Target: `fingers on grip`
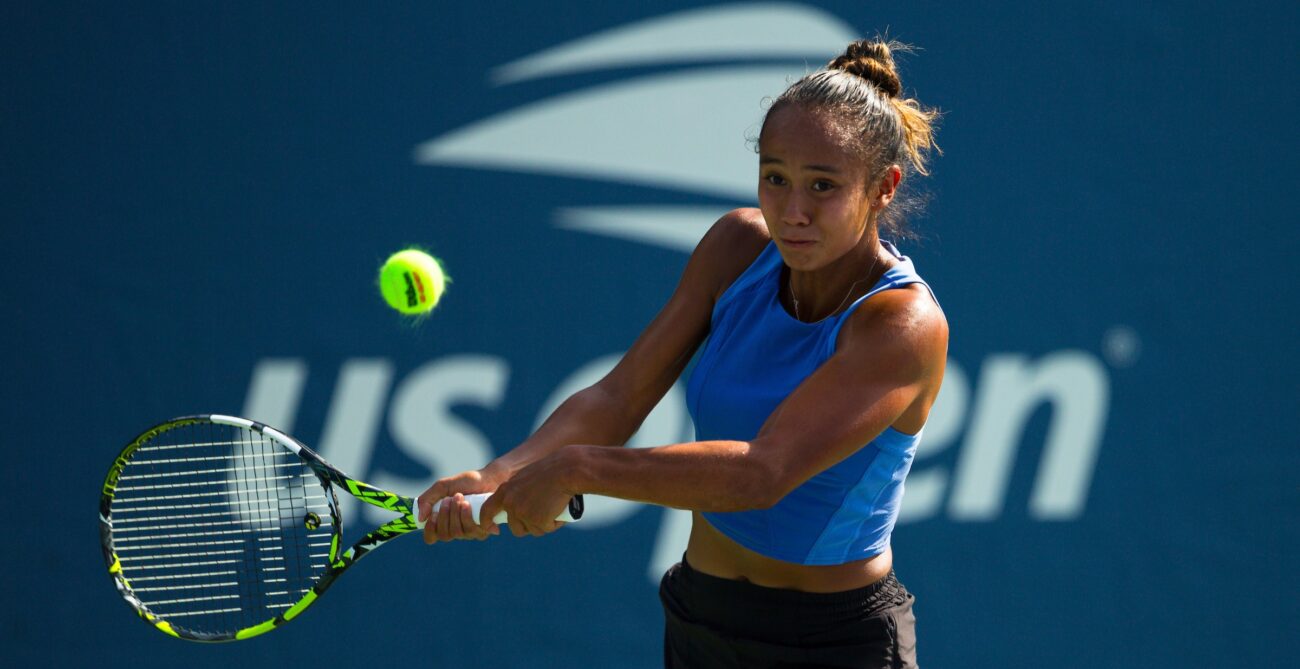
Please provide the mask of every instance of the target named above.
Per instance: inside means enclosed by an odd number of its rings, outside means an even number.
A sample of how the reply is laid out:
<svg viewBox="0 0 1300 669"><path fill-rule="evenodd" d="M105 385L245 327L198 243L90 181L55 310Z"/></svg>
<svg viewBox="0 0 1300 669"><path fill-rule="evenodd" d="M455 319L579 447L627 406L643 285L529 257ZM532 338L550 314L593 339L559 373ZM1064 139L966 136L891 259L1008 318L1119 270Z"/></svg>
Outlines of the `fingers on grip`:
<svg viewBox="0 0 1300 669"><path fill-rule="evenodd" d="M491 496L491 493L477 493L463 495L465 501L469 502L473 520L475 524L479 524L479 513L484 501ZM446 498L433 502L429 515L425 518L420 518L417 509L416 520L416 526L421 529L430 521L436 520L439 512Z"/></svg>
<svg viewBox="0 0 1300 669"><path fill-rule="evenodd" d="M464 500L469 503L471 518L475 524L482 524L480 513L484 503L493 493L475 493L463 495ZM582 499L580 494L572 501L555 520L562 522L576 522L582 515ZM416 526L422 529L430 520L436 520L444 500L433 502L428 518L420 519L418 507L416 513ZM508 515L504 510L500 510L494 515L493 522L499 525L508 524ZM463 515L460 523L453 521L457 526L463 525Z"/></svg>

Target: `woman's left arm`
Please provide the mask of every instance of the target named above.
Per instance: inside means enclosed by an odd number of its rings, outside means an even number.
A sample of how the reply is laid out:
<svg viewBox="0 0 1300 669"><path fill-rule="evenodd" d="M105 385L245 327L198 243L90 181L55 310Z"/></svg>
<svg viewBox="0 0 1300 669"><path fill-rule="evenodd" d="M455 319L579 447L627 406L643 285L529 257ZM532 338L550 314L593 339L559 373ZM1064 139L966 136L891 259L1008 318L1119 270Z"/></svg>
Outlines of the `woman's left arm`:
<svg viewBox="0 0 1300 669"><path fill-rule="evenodd" d="M693 442L643 449L617 449L579 445L567 446L519 471L484 504L483 517L490 518L498 509L507 509L513 534L539 536L560 526L553 520L574 493L590 493L697 511L736 511L769 507L809 478L839 462L897 422L921 424L938 390L946 358L948 330L943 314L922 287L888 291L871 298L850 316L841 332L836 353L804 381L775 409L754 440Z"/></svg>

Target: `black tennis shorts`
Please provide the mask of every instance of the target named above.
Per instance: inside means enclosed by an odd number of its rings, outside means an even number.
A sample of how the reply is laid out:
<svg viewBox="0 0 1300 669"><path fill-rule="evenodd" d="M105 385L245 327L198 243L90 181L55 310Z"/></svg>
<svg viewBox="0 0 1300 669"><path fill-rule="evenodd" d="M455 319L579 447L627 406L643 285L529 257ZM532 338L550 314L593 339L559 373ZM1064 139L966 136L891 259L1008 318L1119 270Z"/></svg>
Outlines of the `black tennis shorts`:
<svg viewBox="0 0 1300 669"><path fill-rule="evenodd" d="M661 581L660 596L665 613L664 665L668 669L773 668L789 669L821 667L887 669L916 668L914 598L891 573L879 582L863 588L835 593L813 593L771 588L711 576L692 569L685 560L669 569Z"/></svg>

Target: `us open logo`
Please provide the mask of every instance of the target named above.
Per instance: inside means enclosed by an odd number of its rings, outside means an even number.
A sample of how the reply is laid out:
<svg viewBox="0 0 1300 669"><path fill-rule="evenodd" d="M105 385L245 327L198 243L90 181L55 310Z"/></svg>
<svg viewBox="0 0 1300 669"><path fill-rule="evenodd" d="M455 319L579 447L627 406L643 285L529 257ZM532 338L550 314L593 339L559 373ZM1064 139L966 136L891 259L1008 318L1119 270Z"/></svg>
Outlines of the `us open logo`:
<svg viewBox="0 0 1300 669"><path fill-rule="evenodd" d="M689 253L712 222L729 209L753 203L756 159L744 136L762 117L761 101L835 55L829 51L859 37L850 26L826 12L799 4L735 4L681 12L628 24L549 48L492 69L484 86L502 86L606 68L632 68L640 74L499 111L415 146L413 161L432 168L466 167L631 184L680 193L680 204L571 205L553 208L551 221L557 228ZM1009 483L1029 421L1044 405L1051 413L1027 507L1029 517L1040 521L1069 522L1084 513L1109 410L1110 378L1106 365L1088 351L1066 349L1034 358L1019 352L989 352L979 364L979 376L973 382L960 362L952 359L909 478L899 523L941 518L951 522L996 521L1004 512ZM412 370L398 370L387 358L351 358L338 363L335 389L316 450L341 469L389 490L423 490L432 480L416 480L372 464L383 416L390 439L405 455L440 476L480 467L498 453L483 433L453 416L453 404L499 409L508 390L511 368L505 357L485 352L437 357ZM292 433L311 362L295 358L267 358L256 363L242 414ZM670 390L628 445L652 446L694 438L680 382ZM682 554L691 522L687 512L666 509L646 573L653 583ZM569 395L603 377L620 356L601 356L572 371L537 409L535 427ZM622 522L645 507L626 501L591 497L584 522L572 528L586 532ZM958 446L951 467L935 457ZM642 73L650 66L672 66L669 71Z"/></svg>

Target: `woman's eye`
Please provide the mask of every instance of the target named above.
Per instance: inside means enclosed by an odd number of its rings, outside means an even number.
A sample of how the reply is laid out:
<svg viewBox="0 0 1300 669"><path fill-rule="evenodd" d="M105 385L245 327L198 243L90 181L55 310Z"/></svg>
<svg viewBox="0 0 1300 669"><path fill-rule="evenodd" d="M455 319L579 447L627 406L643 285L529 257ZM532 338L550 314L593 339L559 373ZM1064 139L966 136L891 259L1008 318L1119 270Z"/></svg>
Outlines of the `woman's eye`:
<svg viewBox="0 0 1300 669"><path fill-rule="evenodd" d="M774 186L780 186L785 184L785 180L779 175L768 175L764 177L765 181Z"/></svg>
<svg viewBox="0 0 1300 669"><path fill-rule="evenodd" d="M813 183L813 190L817 192L826 192L833 189L835 185L830 182L826 181L818 181Z"/></svg>

